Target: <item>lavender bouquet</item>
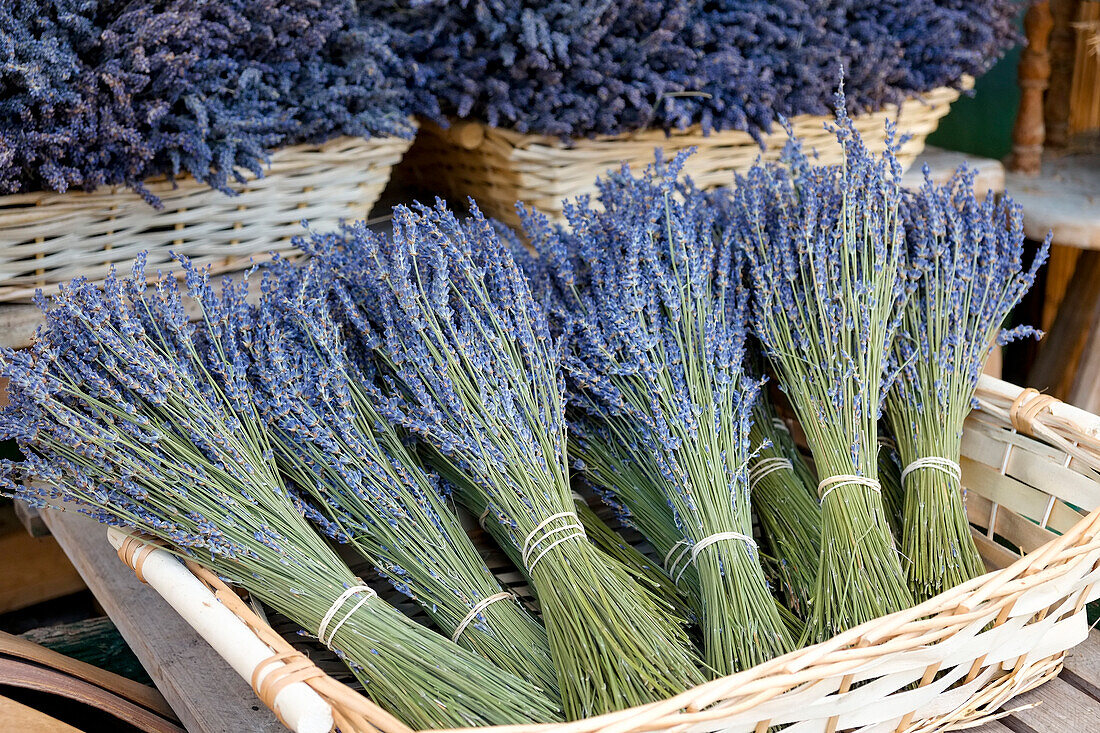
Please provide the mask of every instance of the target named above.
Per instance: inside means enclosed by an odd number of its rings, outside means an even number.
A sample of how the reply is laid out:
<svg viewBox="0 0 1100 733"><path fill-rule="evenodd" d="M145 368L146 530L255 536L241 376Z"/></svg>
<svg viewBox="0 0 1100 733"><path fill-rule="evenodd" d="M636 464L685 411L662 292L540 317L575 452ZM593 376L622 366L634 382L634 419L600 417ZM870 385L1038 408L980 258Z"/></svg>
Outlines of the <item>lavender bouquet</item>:
<svg viewBox="0 0 1100 733"><path fill-rule="evenodd" d="M243 285L226 284L221 297L212 290L204 273L188 269L188 291L200 312L201 324L190 323L174 277L164 277L150 290L140 259L128 281L109 277L102 291L79 279L44 307L47 324L28 351L4 351L0 373L9 380L10 404L0 412L0 437L17 441L25 460L0 464L1 490L39 506L68 504L106 524L139 529L162 541L170 550L214 570L310 631L345 660L376 702L413 727L439 727L553 721L558 709L535 685L506 672L406 618L355 577L305 519L300 503L287 489L275 463L272 441L248 389L246 349L256 332Z"/></svg>
<svg viewBox="0 0 1100 733"><path fill-rule="evenodd" d="M686 556L699 575L705 660L716 674L725 675L793 649L793 643L769 590L754 540L748 491L749 425L760 382L743 374L747 298L730 238L714 236L716 212L702 193L678 178L684 158L680 157L668 165L652 166L643 177L632 177L628 170L599 181L597 201L579 200L564 209L570 228L550 226L544 216L527 212L523 218L528 236L547 261L565 308L571 333L565 364L573 403L595 419L611 426L648 454L661 477L653 487L670 507L687 546Z"/></svg>
<svg viewBox="0 0 1100 733"><path fill-rule="evenodd" d="M358 224L338 236L316 237L303 245L341 279L333 297L356 302L371 317L378 336L370 336L387 387L378 407L382 415L421 440L442 475L489 510L486 520L498 522L532 581L541 605L567 717L578 718L666 698L702 680L684 632L672 612L587 541L570 492L566 451L566 428L559 346L550 334L546 314L533 297L526 279L491 224L477 212L463 224L441 204L434 207L396 208L389 241ZM351 327L371 328L361 321Z"/></svg>
<svg viewBox="0 0 1100 733"><path fill-rule="evenodd" d="M942 187L928 179L905 207L905 222L911 254L923 273L901 320L901 332L889 357L898 376L887 397L886 408L901 459L904 496L902 543L910 590L920 602L986 571L974 544L961 495L959 459L963 427L983 365L993 345L1037 333L1027 326L1001 331L1006 316L1029 289L1049 250L1049 237L1026 268L1023 262L1024 236L1021 208L1008 197L976 199L973 171L960 170Z"/></svg>
<svg viewBox="0 0 1100 733"><path fill-rule="evenodd" d="M807 632L811 640L821 640L855 625L912 605L883 507L877 472L877 424L891 376L886 357L893 347L909 290L901 215L901 170L892 150L893 130L887 130L891 148L878 159L868 152L844 109L843 95L838 95L836 132L846 157L840 166L812 167L793 140L786 153L786 165L758 165L740 178L732 199L731 226L747 257L754 296L754 327L806 434L820 481L817 488L822 506L821 555Z"/></svg>
<svg viewBox="0 0 1100 733"><path fill-rule="evenodd" d="M267 281L251 343L254 356L251 368L259 412L270 423L276 463L295 489L309 494L315 502L305 504L307 515L332 538L350 544L399 590L415 601L452 640L540 687L550 697L556 697L556 678L544 629L491 574L442 494L438 479L424 470L414 452L376 410L377 388L347 355L337 327L327 311L325 285L296 266L284 264Z"/></svg>

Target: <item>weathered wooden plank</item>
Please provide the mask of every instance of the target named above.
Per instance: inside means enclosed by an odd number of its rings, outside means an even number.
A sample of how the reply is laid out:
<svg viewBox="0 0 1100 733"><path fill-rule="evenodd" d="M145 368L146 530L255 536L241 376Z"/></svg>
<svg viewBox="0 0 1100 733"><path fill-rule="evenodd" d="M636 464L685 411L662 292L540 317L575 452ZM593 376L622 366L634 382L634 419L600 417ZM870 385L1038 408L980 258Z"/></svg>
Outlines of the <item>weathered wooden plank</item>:
<svg viewBox="0 0 1100 733"><path fill-rule="evenodd" d="M1053 241L1057 244L1085 249L1100 249L1100 154L1051 154L1043 159L1041 173L1038 178L1011 172L1006 175L1005 191L1024 208L1024 232L1030 239L1041 241L1053 230Z"/></svg>
<svg viewBox="0 0 1100 733"><path fill-rule="evenodd" d="M984 724L976 728L968 728L969 733L1015 733L1012 729L1006 726L1005 723L1000 720L996 720Z"/></svg>
<svg viewBox="0 0 1100 733"><path fill-rule="evenodd" d="M55 539L48 537L30 537L15 517L12 507L4 507L4 524L8 529L0 534L0 557L6 560L3 570L0 574L0 613L19 609L74 593L84 589L84 583ZM18 558L19 562L9 562L14 558Z"/></svg>
<svg viewBox="0 0 1100 733"><path fill-rule="evenodd" d="M1094 629L1085 641L1069 651L1066 658L1062 678L1075 687L1096 699L1100 707L1100 632ZM1098 728L1100 728L1100 718L1098 718Z"/></svg>
<svg viewBox="0 0 1100 733"><path fill-rule="evenodd" d="M191 733L285 732L272 713L261 704L247 684L150 588L140 583L131 571L122 564L108 543L102 526L79 514L46 510L42 514L53 535L61 545L186 728Z"/></svg>
<svg viewBox="0 0 1100 733"><path fill-rule="evenodd" d="M37 733L83 733L79 729L39 711L6 697L0 696L0 718L3 722L6 730L13 731L33 731Z"/></svg>
<svg viewBox="0 0 1100 733"><path fill-rule="evenodd" d="M1047 390L1062 399L1066 399L1073 385L1082 356L1090 342L1090 335L1100 322L1100 252L1086 251L1079 257L1074 273L1050 331L1042 341L1037 358L1028 376L1028 384L1040 390ZM1088 410L1087 405L1076 405Z"/></svg>
<svg viewBox="0 0 1100 733"><path fill-rule="evenodd" d="M1071 731L1094 732L1100 722L1100 703L1060 678L1056 678L1010 701L1006 707L1014 712L1003 721L1006 726L1020 733L1021 725L1037 733L1063 733Z"/></svg>

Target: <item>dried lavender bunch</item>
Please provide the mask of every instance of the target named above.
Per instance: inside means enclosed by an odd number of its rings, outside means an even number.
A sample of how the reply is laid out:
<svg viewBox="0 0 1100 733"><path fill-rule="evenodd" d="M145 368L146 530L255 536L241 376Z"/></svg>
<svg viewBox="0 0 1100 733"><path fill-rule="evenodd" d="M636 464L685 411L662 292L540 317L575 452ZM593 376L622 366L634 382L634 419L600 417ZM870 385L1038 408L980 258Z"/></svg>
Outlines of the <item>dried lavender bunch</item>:
<svg viewBox="0 0 1100 733"><path fill-rule="evenodd" d="M653 128L668 130L700 125L704 131L738 129L756 133L770 128L779 115L828 114L837 63L848 69L851 109L870 110L943 85L958 85L965 75L980 75L1020 37L1013 23L1021 8L1017 0L781 0L740 0L720 3L697 0L628 0L621 2L587 2L512 0L370 0L360 4L395 28L394 45L402 57L415 60L428 70L429 84L445 114L472 118L519 131L575 138Z"/></svg>
<svg viewBox="0 0 1100 733"><path fill-rule="evenodd" d="M731 228L746 253L754 295L754 328L805 431L820 481L818 487L822 509L821 555L807 632L811 640L821 640L861 623L912 605L883 507L877 475L877 424L891 376L887 361L909 291L901 216L901 169L893 150L894 131L888 127L888 150L878 159L868 151L844 109L843 94L838 94L836 135L846 154L841 166L811 166L794 140L787 148L785 165L757 165L737 181L730 212Z"/></svg>
<svg viewBox="0 0 1100 733"><path fill-rule="evenodd" d="M270 276L260 304L253 344L254 361L251 370L260 414L270 423L276 463L295 488L310 495L316 504L306 504L307 515L332 538L351 545L400 591L415 601L447 636L506 670L537 685L552 699L557 697L556 678L544 629L510 593L506 593L485 565L442 492L437 478L425 471L415 453L376 409L377 387L349 359L326 305L326 287L296 266L283 264L276 279Z"/></svg>
<svg viewBox="0 0 1100 733"><path fill-rule="evenodd" d="M926 170L924 184L905 206L905 222L911 255L922 274L901 320L901 336L895 341L890 357L898 374L885 404L901 460L904 495L902 546L910 589L917 601L926 600L986 571L973 541L961 493L959 462L963 423L972 406L973 393L992 345L1039 333L1027 326L1001 331L1005 318L1031 286L1048 253L1049 237L1026 267L1023 262L1024 238L1021 207L1009 198L989 196L980 202L974 193L974 171L962 169L942 186L934 184Z"/></svg>
<svg viewBox="0 0 1100 733"><path fill-rule="evenodd" d="M610 560L618 563L630 577L656 595L661 602L671 608L678 619L691 620L692 612L687 600L664 570L643 553L625 541L623 537L599 517L583 496L574 492L573 498L576 514L587 538ZM521 549L512 544L506 528L497 521L489 521L490 512L487 497L484 492L454 491L456 497L478 520L480 525L509 558L515 567L532 583L523 562ZM461 483L468 481L460 474L452 474L452 480ZM440 468L443 474L448 474L448 466L441 463Z"/></svg>
<svg viewBox="0 0 1100 733"><path fill-rule="evenodd" d="M6 40L0 51L0 192L83 189L122 183L157 201L141 185L146 176L188 174L228 194L243 170L259 175L272 147L341 135L412 135L407 118L416 103L405 82L418 80L418 68L394 55L382 20L358 14L353 0L287 0L162 0L136 3L119 0L16 0L0 4L0 33Z"/></svg>
<svg viewBox="0 0 1100 733"><path fill-rule="evenodd" d="M780 588L789 608L798 616L805 618L811 605L820 554L821 510L815 499L817 479L798 451L785 424L778 416L765 392L754 404L750 437L756 455L749 467L750 496L776 567Z"/></svg>
<svg viewBox="0 0 1100 733"><path fill-rule="evenodd" d="M602 551L618 560L635 579L653 589L661 599L672 605L680 616L689 618L696 613L688 606L688 600L663 565L655 563L643 553L628 544L592 510L580 494L574 493L578 514L588 536ZM515 260L527 276L534 296L548 312L549 324L553 337L560 338L566 325L561 301L556 295L544 260L529 248L514 230L496 222L498 236L507 243ZM583 461L574 461L578 479L590 486L615 513L620 521L627 519L625 509L606 488L606 484L591 484L591 474L583 468ZM568 454L572 460L578 456L577 430L586 431L583 416L574 412L570 420ZM661 496L656 495L656 500L660 505L661 522L668 522L673 543L683 542L683 536L675 526L671 511ZM625 525L637 530L634 522L626 521ZM633 466L626 465L622 470L633 471ZM699 598L692 597L697 610ZM611 446L601 445L603 449L611 450Z"/></svg>
<svg viewBox="0 0 1100 733"><path fill-rule="evenodd" d="M719 676L728 675L794 648L768 587L753 536L748 485L750 412L761 382L744 374L747 297L730 237L714 236L716 213L706 197L680 176L683 156L666 165L657 164L638 178L626 170L598 181L595 201L580 199L564 209L569 226L551 226L542 214L524 213L524 229L554 276L571 332L565 362L572 402L595 419L615 426L650 454L662 479L653 487L670 506L700 580L705 663Z"/></svg>
<svg viewBox="0 0 1100 733"><path fill-rule="evenodd" d="M534 300L526 279L491 224L476 210L463 224L440 203L435 207L395 208L391 240L356 225L340 236L316 237L304 246L341 278L334 297L358 302L378 329L375 352L390 378L379 412L427 445L446 478L462 492L477 493L493 519L504 527L508 544L520 550L522 562L538 593L567 717L578 718L665 698L702 680L681 625L668 608L632 580L619 564L603 556L585 537L571 498L566 455L566 429L559 347L550 334L544 309Z"/></svg>
<svg viewBox="0 0 1100 733"><path fill-rule="evenodd" d="M70 505L106 524L139 529L164 542L173 551L216 571L312 632L346 661L376 702L413 727L445 727L555 720L557 708L534 685L504 671L404 617L355 577L309 524L276 468L271 441L248 390L246 349L256 332L243 284L227 284L218 296L203 273L187 268L188 292L201 311L201 324L190 324L174 277L166 276L149 289L141 258L127 281L109 277L102 291L79 278L44 307L47 324L29 350L3 352L2 375L8 378L11 403L0 414L0 437L16 440L26 459L0 465L1 490L40 506Z"/></svg>

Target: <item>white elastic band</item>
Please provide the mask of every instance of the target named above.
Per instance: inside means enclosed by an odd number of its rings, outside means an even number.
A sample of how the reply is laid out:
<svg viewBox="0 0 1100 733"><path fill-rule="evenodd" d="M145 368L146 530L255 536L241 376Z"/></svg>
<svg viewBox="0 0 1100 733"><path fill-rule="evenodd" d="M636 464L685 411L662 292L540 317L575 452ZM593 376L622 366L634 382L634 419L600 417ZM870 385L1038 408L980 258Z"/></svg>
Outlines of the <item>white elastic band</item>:
<svg viewBox="0 0 1100 733"><path fill-rule="evenodd" d="M734 531L713 534L704 538L692 546L691 553L691 562L694 563L699 553L704 549L720 541L729 540L739 540L749 544L755 551L758 547L753 537Z"/></svg>
<svg viewBox="0 0 1100 733"><path fill-rule="evenodd" d="M819 501L823 504L827 495L837 487L843 485L862 485L875 491L881 493L881 485L877 479L856 475L845 475L843 474L829 477L821 481L818 486L818 490L820 498Z"/></svg>
<svg viewBox="0 0 1100 733"><path fill-rule="evenodd" d="M475 605L459 624L456 629L452 637L452 641L457 643L462 634L470 623L475 619L478 614L491 604L501 600L512 598L514 594L507 592L500 592L484 599Z"/></svg>
<svg viewBox="0 0 1100 733"><path fill-rule="evenodd" d="M790 434L790 429L782 419L778 417L775 417L771 419L772 424L775 428L787 433Z"/></svg>
<svg viewBox="0 0 1100 733"><path fill-rule="evenodd" d="M575 492L571 492L573 500L576 502L588 503L584 496L579 493L574 491Z"/></svg>
<svg viewBox="0 0 1100 733"><path fill-rule="evenodd" d="M366 585L356 585L348 588L334 601L327 612L323 617L318 627L317 637L324 646L329 646L341 626L364 604L371 598L377 595L375 591ZM328 635L328 639L325 638L327 627L333 618L347 600L355 594L360 592L364 593L364 597L346 614L342 618L332 629Z"/></svg>
<svg viewBox="0 0 1100 733"><path fill-rule="evenodd" d="M921 469L930 469L939 471L946 474L958 483L961 483L961 469L958 463L950 459L936 456L929 456L920 458L912 462L902 471L901 480L903 485L907 476L914 471Z"/></svg>
<svg viewBox="0 0 1100 733"><path fill-rule="evenodd" d="M534 567L551 549L568 540L586 536L583 528L575 512L568 511L554 514L540 522L526 537L522 546L522 561L529 573L533 572ZM532 558L537 548L550 537L563 532L572 532L557 539L545 547ZM571 521L560 527L542 532L553 521L570 517Z"/></svg>
<svg viewBox="0 0 1100 733"><path fill-rule="evenodd" d="M666 555L663 563L667 571L674 579L674 584L678 584L679 579L690 562L685 562L683 566L678 573L675 570L678 564L688 556L688 552L691 547L691 543L685 539L679 541L672 546ZM671 557L678 547L682 548L670 564Z"/></svg>
<svg viewBox="0 0 1100 733"><path fill-rule="evenodd" d="M781 457L761 458L758 462L749 468L750 484L750 493L755 490L756 485L766 476L772 473L783 470L793 470L793 464L789 459Z"/></svg>

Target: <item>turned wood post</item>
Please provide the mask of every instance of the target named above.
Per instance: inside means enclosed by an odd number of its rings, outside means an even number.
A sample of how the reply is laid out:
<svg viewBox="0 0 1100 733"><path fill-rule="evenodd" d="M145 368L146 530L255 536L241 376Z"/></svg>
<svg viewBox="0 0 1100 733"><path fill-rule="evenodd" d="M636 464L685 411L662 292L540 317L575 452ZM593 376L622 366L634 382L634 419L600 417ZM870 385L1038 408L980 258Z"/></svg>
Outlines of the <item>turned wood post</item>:
<svg viewBox="0 0 1100 733"><path fill-rule="evenodd" d="M1019 83L1021 90L1020 106L1013 131L1013 150L1008 163L1011 170L1033 175L1039 174L1043 144L1045 139L1043 98L1050 76L1049 40L1053 22L1049 0L1041 0L1031 4L1025 17L1025 29L1027 37L1027 46L1022 53L1018 69Z"/></svg>
<svg viewBox="0 0 1100 733"><path fill-rule="evenodd" d="M1050 75L1044 103L1045 147L1065 147L1068 142L1071 91L1077 42L1076 31L1073 26L1076 19L1080 0L1051 0L1050 4L1053 24L1049 42Z"/></svg>

